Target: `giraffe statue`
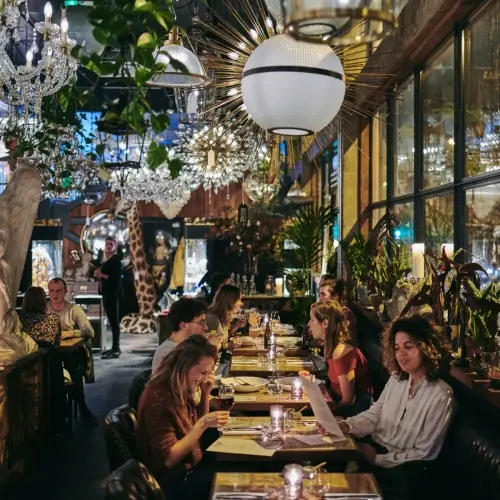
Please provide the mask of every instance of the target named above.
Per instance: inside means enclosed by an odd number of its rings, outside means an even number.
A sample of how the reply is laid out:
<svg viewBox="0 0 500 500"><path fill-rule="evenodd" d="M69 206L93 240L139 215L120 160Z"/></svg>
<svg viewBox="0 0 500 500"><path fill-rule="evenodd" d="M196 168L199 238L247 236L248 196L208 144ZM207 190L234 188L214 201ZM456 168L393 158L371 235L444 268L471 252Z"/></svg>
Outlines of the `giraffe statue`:
<svg viewBox="0 0 500 500"><path fill-rule="evenodd" d="M126 213L127 217L129 232L129 236L130 256L134 274L134 286L139 306L139 314L129 314L123 317L120 324L120 329L124 332L138 334L156 333L156 326L153 315L156 302L156 293L153 278L148 264L146 258L138 209L136 201L118 199L112 210L115 216L121 213Z"/></svg>

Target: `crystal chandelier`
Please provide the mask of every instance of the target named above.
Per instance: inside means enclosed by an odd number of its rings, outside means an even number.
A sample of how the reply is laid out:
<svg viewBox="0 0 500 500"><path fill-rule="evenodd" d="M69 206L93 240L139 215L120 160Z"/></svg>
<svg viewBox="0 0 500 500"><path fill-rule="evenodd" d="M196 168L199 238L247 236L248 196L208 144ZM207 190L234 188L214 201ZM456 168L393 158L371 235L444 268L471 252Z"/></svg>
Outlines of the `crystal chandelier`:
<svg viewBox="0 0 500 500"><path fill-rule="evenodd" d="M180 125L178 133L178 140L172 148L173 155L184 163L183 174L191 189L195 189L200 185L207 191L213 190L217 193L220 188L240 180L246 171L252 169L257 159L257 139L253 136L243 136L238 128L233 129L215 124L211 126L206 125L198 129Z"/></svg>
<svg viewBox="0 0 500 500"><path fill-rule="evenodd" d="M25 56L25 64L15 65L8 52L10 48L20 42L19 30L22 17L27 27L30 20L28 0L3 0L2 23L0 29L0 82L4 89L2 100L13 106L22 106L26 115L32 112L39 116L41 109L42 99L57 92L75 77L78 64L76 59L71 56L71 50L77 43L68 37L68 20L66 16L66 9L62 6L61 23L60 27L52 22L52 6L48 1L44 9L45 21L34 23L33 41ZM38 34L43 44L41 52L37 42ZM21 7L24 3L24 11L21 13Z"/></svg>
<svg viewBox="0 0 500 500"><path fill-rule="evenodd" d="M187 196L189 200L190 191L183 181L183 178L172 179L168 165L162 165L154 170L145 165L130 173L125 183L121 183L116 174L112 174L109 184L112 191L119 190L123 198L127 200L169 203L177 203L184 200Z"/></svg>

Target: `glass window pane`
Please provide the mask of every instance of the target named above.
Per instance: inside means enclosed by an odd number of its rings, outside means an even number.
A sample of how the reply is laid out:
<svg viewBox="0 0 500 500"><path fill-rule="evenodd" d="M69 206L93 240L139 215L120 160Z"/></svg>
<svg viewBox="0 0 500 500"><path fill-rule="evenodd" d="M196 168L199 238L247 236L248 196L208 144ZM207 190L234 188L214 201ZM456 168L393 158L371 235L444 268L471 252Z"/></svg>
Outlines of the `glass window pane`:
<svg viewBox="0 0 500 500"><path fill-rule="evenodd" d="M395 217L396 217L399 224L392 232L392 237L396 240L409 245L414 242L414 202L409 202L407 203L399 204L394 206L392 212Z"/></svg>
<svg viewBox="0 0 500 500"><path fill-rule="evenodd" d="M414 189L414 85L413 78L399 93L396 98L397 99L395 123L397 132L397 163L394 175L394 195L398 196L413 193Z"/></svg>
<svg viewBox="0 0 500 500"><path fill-rule="evenodd" d="M499 272L498 267L500 263L500 184L494 184L486 186L479 187L466 191L466 206L467 204L466 227L467 249L469 253L466 258L482 265L491 277L498 276Z"/></svg>
<svg viewBox="0 0 500 500"><path fill-rule="evenodd" d="M0 193L2 193L5 189L7 183L9 179L10 171L9 167L7 162L0 162Z"/></svg>
<svg viewBox="0 0 500 500"><path fill-rule="evenodd" d="M437 57L432 60L422 75L423 150L424 188L430 188L453 182L454 175L454 46L451 42Z"/></svg>
<svg viewBox="0 0 500 500"><path fill-rule="evenodd" d="M382 207L380 208L376 208L372 209L371 228L373 229L380 220L386 213L386 207Z"/></svg>
<svg viewBox="0 0 500 500"><path fill-rule="evenodd" d="M372 138L373 142L372 155L372 202L382 201L387 198L387 132L386 128L387 114L387 109L384 105L376 114L372 122Z"/></svg>
<svg viewBox="0 0 500 500"><path fill-rule="evenodd" d="M473 20L465 31L465 82L464 89L465 93L466 147L466 176L471 176L500 169L500 55L498 47L500 46L500 2L493 2Z"/></svg>
<svg viewBox="0 0 500 500"><path fill-rule="evenodd" d="M440 254L442 245L445 244L453 243L454 227L454 197L452 193L444 195L425 199L425 214L424 241L426 248L434 252L437 256Z"/></svg>

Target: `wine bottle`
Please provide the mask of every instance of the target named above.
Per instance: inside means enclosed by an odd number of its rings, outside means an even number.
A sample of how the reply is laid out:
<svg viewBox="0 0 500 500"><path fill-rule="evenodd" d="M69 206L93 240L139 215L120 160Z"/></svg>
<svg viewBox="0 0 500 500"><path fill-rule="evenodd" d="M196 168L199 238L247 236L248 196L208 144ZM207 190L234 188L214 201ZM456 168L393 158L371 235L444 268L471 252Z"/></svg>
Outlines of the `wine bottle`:
<svg viewBox="0 0 500 500"><path fill-rule="evenodd" d="M264 348L268 350L271 345L271 327L269 319L266 323L266 325L264 337Z"/></svg>

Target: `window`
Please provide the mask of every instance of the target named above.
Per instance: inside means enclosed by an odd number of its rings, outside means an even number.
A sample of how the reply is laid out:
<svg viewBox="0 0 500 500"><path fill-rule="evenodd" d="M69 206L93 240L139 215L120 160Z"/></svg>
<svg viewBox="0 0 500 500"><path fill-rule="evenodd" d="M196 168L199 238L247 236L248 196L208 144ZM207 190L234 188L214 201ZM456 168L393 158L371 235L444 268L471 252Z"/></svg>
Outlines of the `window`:
<svg viewBox="0 0 500 500"><path fill-rule="evenodd" d="M425 215L424 240L427 249L431 250L437 255L439 255L443 244L453 243L454 227L454 198L452 193L425 199Z"/></svg>
<svg viewBox="0 0 500 500"><path fill-rule="evenodd" d="M464 84L466 128L465 132L466 150L466 176L471 176L500 169L500 53L498 48L500 44L500 2L493 2L473 20L465 31L465 80Z"/></svg>
<svg viewBox="0 0 500 500"><path fill-rule="evenodd" d="M0 194L4 191L8 181L10 170L7 162L0 162Z"/></svg>
<svg viewBox="0 0 500 500"><path fill-rule="evenodd" d="M387 109L384 105L377 113L373 119L372 124L372 138L373 142L372 159L372 202L374 202L386 200L387 196L387 123Z"/></svg>
<svg viewBox="0 0 500 500"><path fill-rule="evenodd" d="M372 210L371 228L373 229L380 220L386 213L386 207L382 207L380 208L376 208Z"/></svg>
<svg viewBox="0 0 500 500"><path fill-rule="evenodd" d="M405 244L412 244L414 241L414 206L413 202L406 203L395 205L392 211L394 215L399 223L397 227L393 229L392 234L394 239Z"/></svg>
<svg viewBox="0 0 500 500"><path fill-rule="evenodd" d="M395 124L397 132L397 163L395 167L394 178L394 196L399 196L413 193L414 189L414 154L415 150L414 129L414 84L413 79L398 93L397 98Z"/></svg>
<svg viewBox="0 0 500 500"><path fill-rule="evenodd" d="M500 184L491 184L491 185L474 188L466 191L466 233L467 249L469 253L466 258L482 265L491 277L498 276L499 272L498 267L500 263Z"/></svg>
<svg viewBox="0 0 500 500"><path fill-rule="evenodd" d="M423 150L424 189L430 188L453 182L454 176L454 46L451 42L430 63L422 75Z"/></svg>

